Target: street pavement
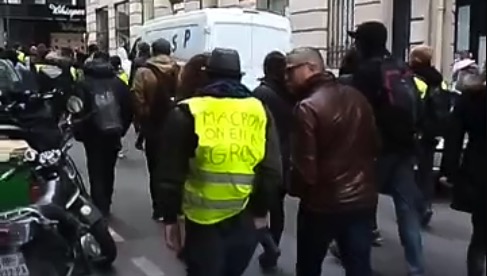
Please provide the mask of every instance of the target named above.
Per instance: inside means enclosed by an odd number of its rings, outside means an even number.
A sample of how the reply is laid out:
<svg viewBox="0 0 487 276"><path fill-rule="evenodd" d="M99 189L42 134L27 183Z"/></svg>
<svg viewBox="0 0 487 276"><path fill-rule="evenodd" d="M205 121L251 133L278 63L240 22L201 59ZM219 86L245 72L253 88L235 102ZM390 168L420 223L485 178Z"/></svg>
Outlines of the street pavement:
<svg viewBox="0 0 487 276"><path fill-rule="evenodd" d="M151 208L145 159L142 153L134 149L134 134L130 132L125 142L128 150L126 158L119 160L117 167L115 193L112 209L113 217L110 222L112 234L118 245L119 255L114 265L113 271L105 272L98 272L95 276L181 276L185 275L183 264L175 258L174 253L166 248L162 238L162 226L151 220ZM469 216L450 210L446 203L438 203L435 207L435 212L430 229L426 230L423 235L428 276L466 276L465 259L468 242L471 230ZM406 276L406 271L402 248L400 245L392 202L389 197L380 197L379 224L385 240L384 247L373 249L373 264L375 276ZM281 247L283 253L279 264L280 270L272 275L285 276L293 275L296 252L296 226L297 200L288 198L286 202L286 212L287 218L285 231ZM332 276L345 276L344 271L333 257L328 257L325 261L323 267L323 275ZM78 144L70 151L86 180L86 170L83 147ZM264 275L259 269L256 257L261 251L260 247L244 276L257 276Z"/></svg>

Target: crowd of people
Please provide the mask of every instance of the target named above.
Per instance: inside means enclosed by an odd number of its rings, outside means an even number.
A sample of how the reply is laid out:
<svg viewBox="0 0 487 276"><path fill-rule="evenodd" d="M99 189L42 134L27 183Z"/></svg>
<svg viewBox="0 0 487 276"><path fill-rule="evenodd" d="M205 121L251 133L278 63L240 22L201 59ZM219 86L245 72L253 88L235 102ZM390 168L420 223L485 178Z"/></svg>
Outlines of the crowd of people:
<svg viewBox="0 0 487 276"><path fill-rule="evenodd" d="M432 170L435 151L440 136L445 142L439 181L453 183L453 209L472 214L473 232L467 255L468 276L482 276L485 269L487 131L485 70L465 58L454 69L455 92L434 67L432 48L426 45L418 46L411 51L408 63L394 58L386 47L388 29L380 22L365 22L349 33L355 43L345 57L338 77L328 70L319 51L310 47L296 48L289 53L271 52L265 58L261 84L253 92L241 83L242 73L238 51L218 47L210 53L196 54L181 68L171 54L171 43L161 38L151 44L139 43L137 55L129 66L123 66L121 57L110 57L93 46L86 56L61 51L55 63L50 62L47 51L38 46L30 62L38 72L43 64L74 68L75 92L86 103L83 123L77 129L76 138L85 144L92 198L99 209L109 218L114 184L114 170L123 137L132 123L138 135L135 147L145 151L152 199L152 218L163 223L166 244L186 263L188 276L237 276L243 274L260 242L264 250L258 259L263 271L272 271L277 267L280 251L278 247L284 227L284 199L286 195L298 198L296 276L320 276L322 271L322 263L330 247L341 261L348 276L372 276L371 248L381 245L382 241L376 217L379 193L392 196L409 276L427 276L421 231L431 221L436 180ZM6 58L22 67L17 51L10 51ZM463 148L466 133L469 141ZM70 60L67 65L58 60Z"/></svg>

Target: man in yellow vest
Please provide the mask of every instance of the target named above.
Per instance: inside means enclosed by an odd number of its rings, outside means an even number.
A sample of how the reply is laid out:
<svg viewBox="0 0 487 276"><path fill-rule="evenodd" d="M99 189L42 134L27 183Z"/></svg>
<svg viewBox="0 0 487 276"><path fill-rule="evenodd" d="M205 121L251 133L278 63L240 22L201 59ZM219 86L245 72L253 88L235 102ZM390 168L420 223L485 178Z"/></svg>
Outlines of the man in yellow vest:
<svg viewBox="0 0 487 276"><path fill-rule="evenodd" d="M122 67L121 57L115 55L110 57L110 62L116 73L118 78L126 85L128 86L129 82L129 76L124 70Z"/></svg>
<svg viewBox="0 0 487 276"><path fill-rule="evenodd" d="M257 229L265 227L268 210L277 194L277 188L281 179L281 165L279 143L272 116L258 99L254 98L248 88L241 84L240 57L235 50L218 48L213 51L205 69L211 83L194 96L179 103L168 115L161 138L161 145L155 178L158 195L160 199L164 223L166 244L169 248L177 251L181 250L180 230L176 223L178 214L183 213L185 217L185 245L184 256L187 263L187 276L242 276L257 246Z"/></svg>
<svg viewBox="0 0 487 276"><path fill-rule="evenodd" d="M409 58L409 65L414 74L414 79L422 104L422 114L419 128L420 132L418 162L418 181L423 194L424 200L422 222L423 226L428 226L433 214L432 203L434 198L435 186L435 178L433 172L433 163L435 150L438 143L438 137L443 135L442 125L445 125L445 121L449 116L451 105L452 93L448 92L448 87L439 71L434 67L432 62L433 54L433 49L429 46L423 44L412 49Z"/></svg>

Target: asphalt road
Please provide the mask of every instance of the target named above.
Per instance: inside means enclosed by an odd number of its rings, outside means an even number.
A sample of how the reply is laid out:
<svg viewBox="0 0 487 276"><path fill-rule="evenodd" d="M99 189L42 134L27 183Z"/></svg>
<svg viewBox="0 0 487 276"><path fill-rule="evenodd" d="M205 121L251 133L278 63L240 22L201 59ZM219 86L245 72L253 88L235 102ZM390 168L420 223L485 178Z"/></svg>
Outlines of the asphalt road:
<svg viewBox="0 0 487 276"><path fill-rule="evenodd" d="M175 257L173 253L166 249L162 239L162 233L161 226L151 220L150 199L148 189L148 179L143 155L133 148L134 135L130 133L125 144L129 150L126 158L119 160L117 167L117 174L113 208L113 218L111 222L114 237L117 242L119 250L119 256L111 272L100 272L95 276L185 276L184 267ZM467 246L471 230L469 216L453 211L444 203L435 205L435 214L430 228L423 233L428 276L466 276L465 259ZM377 276L405 276L406 272L403 251L398 238L394 212L392 206L392 201L386 197L380 199L379 222L385 242L383 247L374 249L373 256L373 262L374 270ZM286 204L287 222L282 244L283 255L280 261L280 271L272 275L293 276L296 249L296 222L297 200L287 199ZM332 257L325 259L323 275L334 276L341 276L345 275L343 271ZM86 175L83 146L77 145L70 151L85 177ZM260 272L255 257L244 276L252 276L265 275ZM261 251L259 247L256 256Z"/></svg>

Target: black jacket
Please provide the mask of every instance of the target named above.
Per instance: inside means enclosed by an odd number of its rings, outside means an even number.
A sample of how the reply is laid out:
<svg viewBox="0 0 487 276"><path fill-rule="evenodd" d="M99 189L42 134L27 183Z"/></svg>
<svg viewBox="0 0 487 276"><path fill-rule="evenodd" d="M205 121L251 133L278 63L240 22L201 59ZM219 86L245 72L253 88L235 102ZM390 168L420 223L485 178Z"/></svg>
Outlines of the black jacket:
<svg viewBox="0 0 487 276"><path fill-rule="evenodd" d="M382 74L382 62L391 55L386 49L380 49L370 50L369 48L367 57L363 57L353 75L353 86L365 95L374 110L378 129L381 137L381 153L409 154L415 150L416 145L414 133L415 133L415 126L411 125L404 125L398 124L399 119L392 118L387 112L382 112L380 107L382 102L384 89L384 83Z"/></svg>
<svg viewBox="0 0 487 276"><path fill-rule="evenodd" d="M157 186L157 190L156 194L160 196L161 209L165 222L172 223L176 222L177 215L181 213L182 200L184 185L189 169L188 165L189 161L195 154L195 150L198 144L198 139L194 129L194 118L190 112L187 104L180 104L169 113L163 130L160 151L158 155L157 168L155 172L154 180ZM265 216L273 203L272 201L277 194L277 188L281 180L281 162L279 148L279 142L272 117L268 112L268 121L266 135L266 152L264 160L255 168L255 175L254 190L247 209L255 216ZM230 97L234 97L238 98L243 96L215 93L206 89L197 96Z"/></svg>
<svg viewBox="0 0 487 276"><path fill-rule="evenodd" d="M101 134L97 133L91 116L89 115L93 113L93 97L91 88L102 82L107 83L112 87L120 106L122 122L124 127L123 136L124 136L131 124L133 117L133 96L129 89L117 76L113 68L109 63L96 60L86 63L84 70L84 80L78 85L78 94L81 98L83 100L84 106L83 114L81 116L83 119L76 132L76 138L84 142L93 142L99 140ZM121 137L109 137L119 141Z"/></svg>
<svg viewBox="0 0 487 276"><path fill-rule="evenodd" d="M484 91L471 92L467 91L463 92L458 103L455 107L449 128L448 134L445 138L445 145L442 163L442 171L454 185L453 198L454 208L463 211L471 211L473 207L481 202L485 202L487 181L487 93L484 88ZM469 137L465 151L463 148L466 133Z"/></svg>
<svg viewBox="0 0 487 276"><path fill-rule="evenodd" d="M295 104L295 101L289 93L284 85L284 83L280 84L275 81L264 79L258 87L253 91L253 95L264 103L271 113L274 119L278 134L279 137L283 169L283 173L289 170L290 164L290 142L291 124L293 117L293 108Z"/></svg>

